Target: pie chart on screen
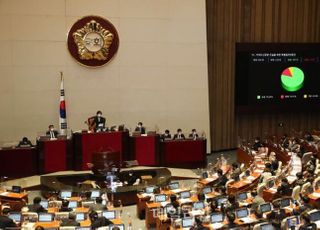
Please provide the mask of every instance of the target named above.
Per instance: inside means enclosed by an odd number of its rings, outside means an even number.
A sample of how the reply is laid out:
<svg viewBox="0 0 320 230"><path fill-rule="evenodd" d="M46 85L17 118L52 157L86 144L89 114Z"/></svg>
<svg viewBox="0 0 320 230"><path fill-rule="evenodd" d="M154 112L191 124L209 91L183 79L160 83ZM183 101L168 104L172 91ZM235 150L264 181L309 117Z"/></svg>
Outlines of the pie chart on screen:
<svg viewBox="0 0 320 230"><path fill-rule="evenodd" d="M281 75L281 80L282 86L286 91L293 92L297 91L302 88L304 81L304 74L302 70L300 68L296 67L289 67L284 70L283 71Z"/></svg>

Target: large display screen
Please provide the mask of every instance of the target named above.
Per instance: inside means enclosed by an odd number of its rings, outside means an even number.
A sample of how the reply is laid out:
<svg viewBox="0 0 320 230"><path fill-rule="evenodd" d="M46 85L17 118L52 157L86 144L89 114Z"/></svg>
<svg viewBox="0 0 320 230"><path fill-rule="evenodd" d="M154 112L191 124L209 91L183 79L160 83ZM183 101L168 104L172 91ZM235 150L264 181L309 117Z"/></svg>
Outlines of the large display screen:
<svg viewBox="0 0 320 230"><path fill-rule="evenodd" d="M280 111L287 110L291 111L305 109L320 110L320 43L236 43L235 96L236 109L238 112L245 111L263 111L273 109Z"/></svg>

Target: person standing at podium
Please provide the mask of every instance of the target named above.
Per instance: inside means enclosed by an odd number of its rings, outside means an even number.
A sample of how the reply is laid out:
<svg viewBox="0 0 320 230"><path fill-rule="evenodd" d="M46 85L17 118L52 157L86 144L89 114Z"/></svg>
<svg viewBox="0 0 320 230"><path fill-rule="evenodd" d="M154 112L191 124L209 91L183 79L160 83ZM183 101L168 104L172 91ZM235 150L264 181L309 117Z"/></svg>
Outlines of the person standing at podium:
<svg viewBox="0 0 320 230"><path fill-rule="evenodd" d="M58 136L58 130L57 132L54 128L54 125L50 124L52 125L49 125L48 130L46 133L46 136L49 136L51 140L52 139L56 139Z"/></svg>

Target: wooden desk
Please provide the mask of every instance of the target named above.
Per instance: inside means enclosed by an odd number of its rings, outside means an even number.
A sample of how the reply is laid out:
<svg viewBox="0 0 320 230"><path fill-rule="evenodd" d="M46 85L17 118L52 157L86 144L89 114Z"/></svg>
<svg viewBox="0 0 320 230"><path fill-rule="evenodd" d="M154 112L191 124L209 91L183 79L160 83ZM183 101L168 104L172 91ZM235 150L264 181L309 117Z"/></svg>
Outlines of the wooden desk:
<svg viewBox="0 0 320 230"><path fill-rule="evenodd" d="M47 140L49 139L41 140L37 141L37 146L39 154L39 173L42 174L60 171L64 171L68 169L72 169L72 151L71 140L64 139L54 140Z"/></svg>
<svg viewBox="0 0 320 230"><path fill-rule="evenodd" d="M145 219L146 209L146 203L150 200L151 196L144 196L140 194L137 194L137 217L140 219Z"/></svg>
<svg viewBox="0 0 320 230"><path fill-rule="evenodd" d="M130 159L138 161L139 165L150 166L154 166L159 165L159 150L160 136L158 135L154 135L150 136L131 136L130 139Z"/></svg>
<svg viewBox="0 0 320 230"><path fill-rule="evenodd" d="M161 207L161 204L159 203L152 202L150 203L146 203L145 220L145 226L149 229L155 226L156 225L156 221L157 213Z"/></svg>
<svg viewBox="0 0 320 230"><path fill-rule="evenodd" d="M92 162L92 158L91 156L93 152L98 152L112 150L120 153L122 161L128 159L128 143L129 136L128 132L101 132L99 133L76 133L73 135L75 152L75 168L78 170L86 170L88 169L86 164Z"/></svg>
<svg viewBox="0 0 320 230"><path fill-rule="evenodd" d="M33 147L34 148L12 148L0 149L0 160L1 158L0 167L0 176L15 177L13 178L24 177L38 174L38 164L37 149Z"/></svg>
<svg viewBox="0 0 320 230"><path fill-rule="evenodd" d="M19 193L5 192L1 192L0 195L0 202L3 204L7 203L7 205L8 203L13 211L18 211L20 212L22 207L24 207L28 202L28 193Z"/></svg>
<svg viewBox="0 0 320 230"><path fill-rule="evenodd" d="M187 139L185 140L166 140L160 142L160 151L161 157L160 164L161 166L174 167L193 168L204 167L206 164L206 159L207 161L206 154L207 150L206 149L206 139L199 139L195 140Z"/></svg>

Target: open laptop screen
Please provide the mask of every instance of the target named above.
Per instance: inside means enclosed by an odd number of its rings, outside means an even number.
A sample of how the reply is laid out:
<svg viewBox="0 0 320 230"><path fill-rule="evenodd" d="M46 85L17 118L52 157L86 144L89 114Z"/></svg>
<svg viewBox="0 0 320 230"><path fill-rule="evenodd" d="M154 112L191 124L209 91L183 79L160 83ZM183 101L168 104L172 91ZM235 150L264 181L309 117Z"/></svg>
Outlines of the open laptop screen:
<svg viewBox="0 0 320 230"><path fill-rule="evenodd" d="M190 191L185 191L180 193L180 198L184 199L192 197L191 196L191 195Z"/></svg>
<svg viewBox="0 0 320 230"><path fill-rule="evenodd" d="M271 205L271 203L264 203L266 204L261 204L260 207L260 211L261 213L270 212L272 208Z"/></svg>
<svg viewBox="0 0 320 230"><path fill-rule="evenodd" d="M39 213L39 214L38 218L39 222L52 222L53 220L53 214L47 213Z"/></svg>
<svg viewBox="0 0 320 230"><path fill-rule="evenodd" d="M179 182L173 182L169 184L169 189L172 190L179 189Z"/></svg>
<svg viewBox="0 0 320 230"><path fill-rule="evenodd" d="M10 212L9 217L11 219L15 221L16 222L21 222L22 216L22 214L18 212Z"/></svg>
<svg viewBox="0 0 320 230"><path fill-rule="evenodd" d="M164 194L157 194L159 195L155 195L155 202L165 202L166 200L166 195Z"/></svg>
<svg viewBox="0 0 320 230"><path fill-rule="evenodd" d="M98 190L92 190L91 193L91 198L94 199L98 197L100 197L100 191Z"/></svg>
<svg viewBox="0 0 320 230"><path fill-rule="evenodd" d="M243 218L248 216L249 214L248 209L247 208L244 208L236 210L236 214L237 218Z"/></svg>
<svg viewBox="0 0 320 230"><path fill-rule="evenodd" d="M223 218L224 220L223 215L223 214L219 212L215 213L212 213L211 217L211 221L212 223L216 223L223 222Z"/></svg>
<svg viewBox="0 0 320 230"><path fill-rule="evenodd" d="M104 217L110 220L116 219L116 211L114 210L111 210L107 211L103 211L102 214Z"/></svg>
<svg viewBox="0 0 320 230"><path fill-rule="evenodd" d="M188 228L192 227L194 223L193 218L183 218L182 221L182 227L184 228Z"/></svg>

